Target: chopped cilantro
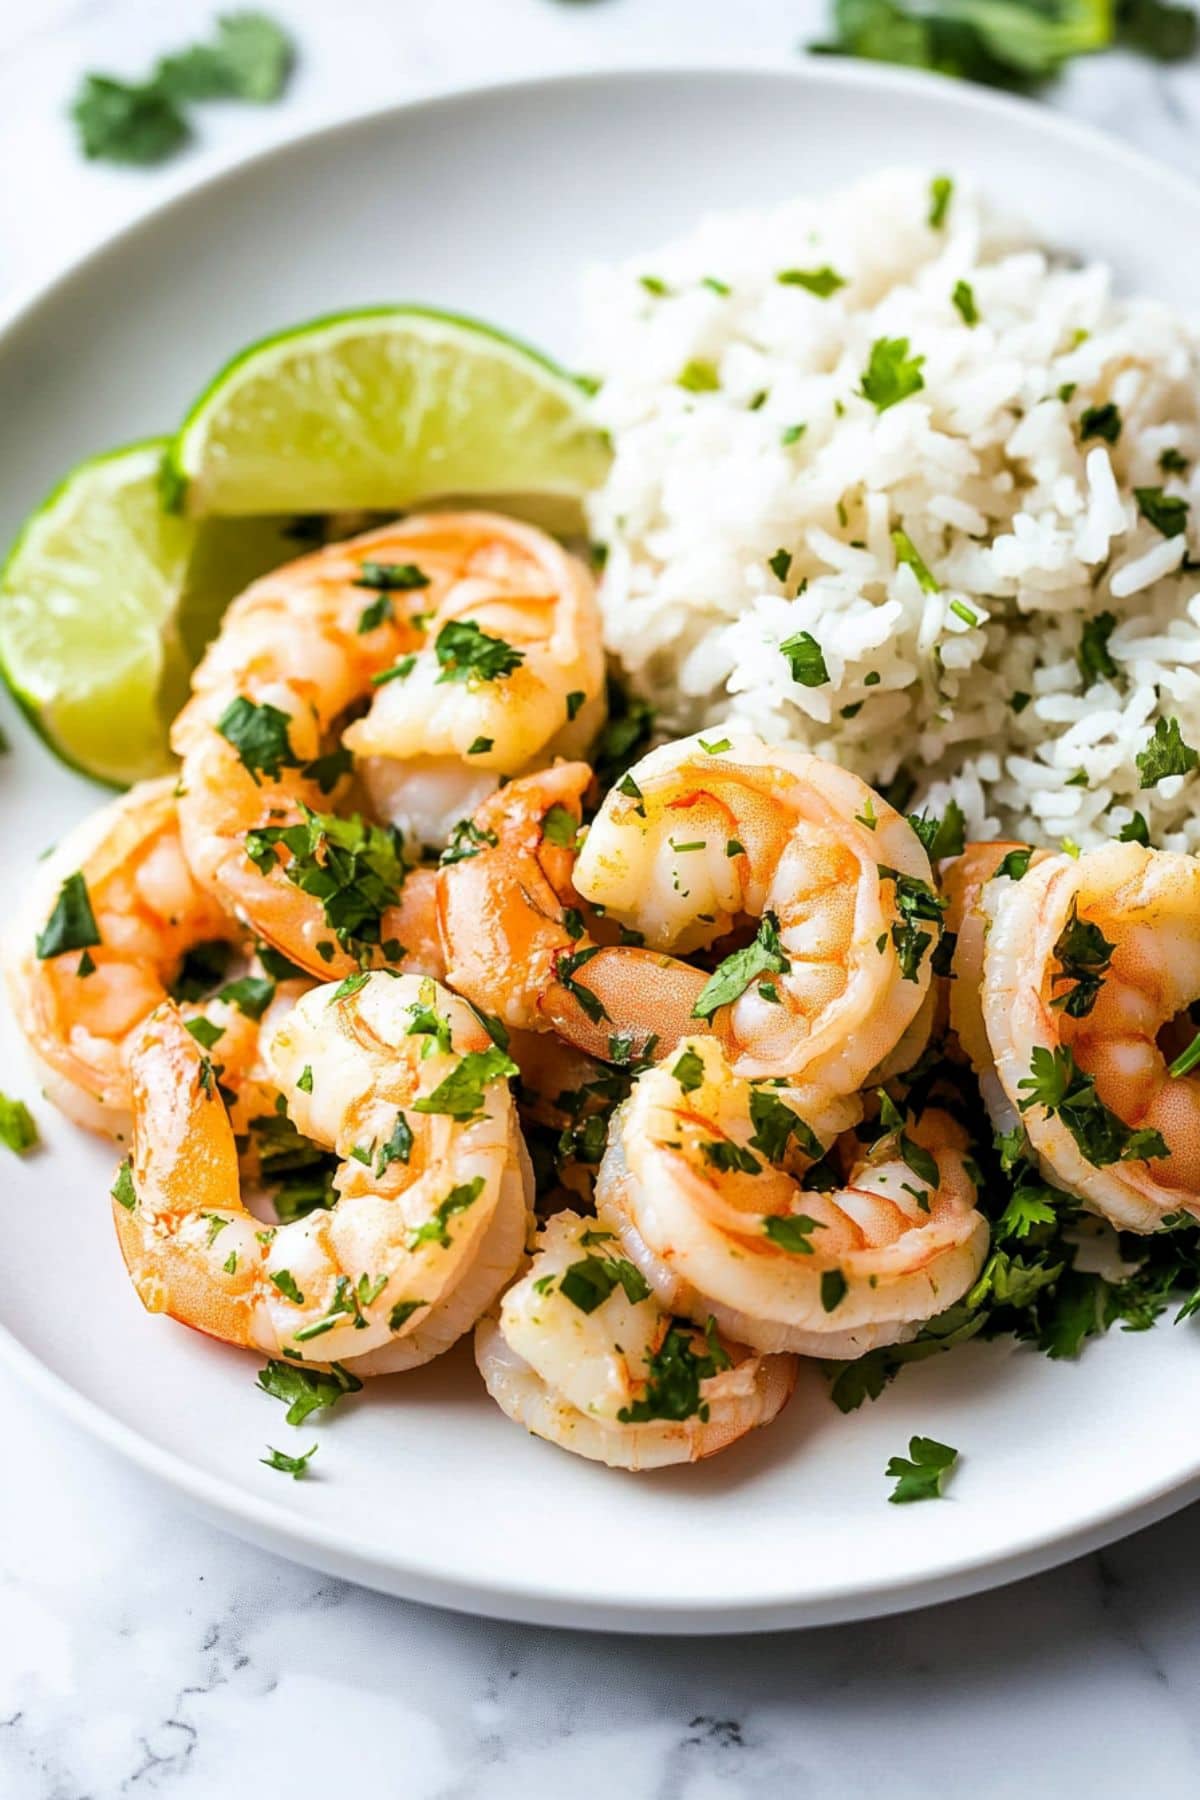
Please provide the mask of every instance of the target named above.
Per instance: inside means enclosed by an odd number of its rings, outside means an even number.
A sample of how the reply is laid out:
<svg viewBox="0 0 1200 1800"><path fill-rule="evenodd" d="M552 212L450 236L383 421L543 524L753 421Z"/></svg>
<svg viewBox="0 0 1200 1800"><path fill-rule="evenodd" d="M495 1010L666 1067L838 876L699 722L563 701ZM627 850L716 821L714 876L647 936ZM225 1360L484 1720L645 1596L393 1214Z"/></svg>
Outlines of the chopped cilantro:
<svg viewBox="0 0 1200 1800"><path fill-rule="evenodd" d="M1069 1046L1033 1047L1029 1076L1017 1082L1019 1089L1028 1091L1018 1106L1023 1113L1036 1104L1043 1106L1049 1115L1058 1114L1084 1156L1095 1168L1122 1162L1164 1158L1171 1152L1158 1130L1130 1128L1103 1104L1096 1090L1095 1078L1079 1069Z"/></svg>
<svg viewBox="0 0 1200 1800"><path fill-rule="evenodd" d="M768 560L768 565L777 578L781 583L786 581L790 571L793 558L791 552L784 548L779 548Z"/></svg>
<svg viewBox="0 0 1200 1800"><path fill-rule="evenodd" d="M768 911L760 921L755 940L723 960L705 983L692 1009L692 1016L710 1021L719 1008L736 1000L761 973L789 973L791 965L781 946L777 917Z"/></svg>
<svg viewBox="0 0 1200 1800"><path fill-rule="evenodd" d="M1116 615L1106 611L1084 623L1077 655L1078 666L1085 680L1114 679L1119 675L1119 670L1109 651L1109 641L1117 623Z"/></svg>
<svg viewBox="0 0 1200 1800"><path fill-rule="evenodd" d="M929 569L909 537L902 529L895 528L891 535L897 566L909 566L922 590L931 593L940 592L940 585Z"/></svg>
<svg viewBox="0 0 1200 1800"><path fill-rule="evenodd" d="M43 960L77 949L99 946L101 941L84 876L78 871L68 876L62 884L47 923L36 939L36 956Z"/></svg>
<svg viewBox="0 0 1200 1800"><path fill-rule="evenodd" d="M225 1028L216 1024L201 1015L185 1021L185 1030L206 1050L211 1050L225 1034Z"/></svg>
<svg viewBox="0 0 1200 1800"><path fill-rule="evenodd" d="M750 1117L754 1129L749 1142L773 1163L783 1162L789 1139L793 1137L802 1153L815 1160L822 1156L822 1147L811 1127L789 1106L767 1088L752 1086L749 1104Z"/></svg>
<svg viewBox="0 0 1200 1800"><path fill-rule="evenodd" d="M704 1079L704 1067L702 1058L693 1050L687 1049L679 1057L670 1072L684 1094L696 1091L702 1084Z"/></svg>
<svg viewBox="0 0 1200 1800"><path fill-rule="evenodd" d="M412 1131L402 1111L398 1111L391 1135L378 1149L374 1169L375 1176L380 1178L394 1161L405 1165L409 1163L414 1140Z"/></svg>
<svg viewBox="0 0 1200 1800"><path fill-rule="evenodd" d="M810 1240L812 1231L820 1228L820 1222L803 1213L783 1215L768 1215L764 1217L763 1226L764 1235L779 1248L790 1254L813 1255L813 1246Z"/></svg>
<svg viewBox="0 0 1200 1800"><path fill-rule="evenodd" d="M980 317L977 307L972 286L965 279L959 279L953 288L951 298L953 304L967 326L971 329L978 324Z"/></svg>
<svg viewBox="0 0 1200 1800"><path fill-rule="evenodd" d="M609 1019L609 1014L597 994L575 979L577 971L598 954L601 946L592 946L579 951L558 957L555 972L558 980L577 1002L587 1017L594 1023Z"/></svg>
<svg viewBox="0 0 1200 1800"><path fill-rule="evenodd" d="M698 1328L685 1321L672 1320L658 1350L647 1353L644 1394L617 1413L621 1423L640 1423L660 1419L681 1421L695 1416L703 1422L707 1421L709 1410L700 1393L700 1383L730 1366L730 1359L720 1344L711 1319L704 1337L705 1350L697 1351Z"/></svg>
<svg viewBox="0 0 1200 1800"><path fill-rule="evenodd" d="M1183 740L1178 719L1174 717L1166 719L1160 717L1148 742L1135 758L1139 773L1139 787L1144 790L1155 786L1164 779L1187 774L1194 770L1200 762L1197 752Z"/></svg>
<svg viewBox="0 0 1200 1800"><path fill-rule="evenodd" d="M1121 434L1122 422L1118 407L1112 401L1102 405L1085 407L1080 416L1080 436L1083 441L1093 438L1100 438L1111 445L1117 442Z"/></svg>
<svg viewBox="0 0 1200 1800"><path fill-rule="evenodd" d="M962 855L965 847L965 818L961 806L951 797L942 816L925 812L920 815L908 814L908 821L920 840L931 862Z"/></svg>
<svg viewBox="0 0 1200 1800"><path fill-rule="evenodd" d="M1118 842L1135 842L1145 847L1150 847L1149 831L1146 819L1140 811L1134 811L1130 820L1121 826L1118 835Z"/></svg>
<svg viewBox="0 0 1200 1800"><path fill-rule="evenodd" d="M110 1189L114 1201L130 1214L137 1205L137 1189L133 1184L133 1166L127 1155L117 1170L117 1176Z"/></svg>
<svg viewBox="0 0 1200 1800"><path fill-rule="evenodd" d="M302 821L289 826L268 826L246 833L246 853L261 873L268 874L278 864L277 847L283 847L291 854L282 867L286 880L321 902L324 919L347 954L357 954L365 947L380 947L382 913L397 903L406 872L399 832L364 820L357 815L343 818L302 808Z"/></svg>
<svg viewBox="0 0 1200 1800"><path fill-rule="evenodd" d="M723 1173L739 1172L754 1175L761 1173L762 1165L750 1151L727 1139L700 1142L699 1148L706 1161L716 1170Z"/></svg>
<svg viewBox="0 0 1200 1800"><path fill-rule="evenodd" d="M1187 501L1179 497L1166 495L1162 487L1135 487L1134 493L1139 512L1143 518L1165 537L1170 538L1180 535L1187 530L1189 506Z"/></svg>
<svg viewBox="0 0 1200 1800"><path fill-rule="evenodd" d="M259 1459L263 1464L277 1471L289 1474L295 1479L300 1479L306 1475L309 1463L318 1447L315 1443L309 1450L297 1456L293 1456L268 1445L269 1456Z"/></svg>
<svg viewBox="0 0 1200 1800"><path fill-rule="evenodd" d="M894 1456L887 1462L886 1477L896 1481L896 1486L888 1497L890 1502L898 1504L942 1497L944 1481L957 1462L959 1451L930 1438L914 1436L910 1439L908 1457Z"/></svg>
<svg viewBox="0 0 1200 1800"><path fill-rule="evenodd" d="M449 621L439 630L434 646L435 654L442 671L437 682L492 682L508 677L525 661L525 654L502 639L484 633L474 621Z"/></svg>
<svg viewBox="0 0 1200 1800"><path fill-rule="evenodd" d="M909 357L909 338L903 337L894 339L880 338L873 343L867 367L861 377L861 393L880 413L921 390L925 386L921 372L925 359L923 355Z"/></svg>
<svg viewBox="0 0 1200 1800"><path fill-rule="evenodd" d="M649 1298L652 1290L634 1263L619 1257L598 1257L590 1253L564 1270L559 1282L559 1288L564 1297L585 1314L590 1314L620 1286L629 1302L634 1305Z"/></svg>
<svg viewBox="0 0 1200 1800"><path fill-rule="evenodd" d="M1056 995L1051 1002L1052 1007L1064 1011L1070 1018L1079 1019L1090 1014L1110 966L1115 945L1107 940L1098 926L1079 917L1077 898L1073 897L1068 918L1054 946L1053 952L1061 972L1053 978L1055 985L1064 980L1072 984L1069 991Z"/></svg>
<svg viewBox="0 0 1200 1800"><path fill-rule="evenodd" d="M430 579L416 564L381 562L368 559L361 564L354 585L359 587L383 592L420 590L430 586Z"/></svg>
<svg viewBox="0 0 1200 1800"><path fill-rule="evenodd" d="M467 1052L457 1065L431 1092L413 1102L413 1110L425 1114L447 1115L461 1121L470 1119L482 1109L485 1088L493 1081L519 1075L519 1067L499 1046L491 1045L487 1050Z"/></svg>
<svg viewBox="0 0 1200 1800"><path fill-rule="evenodd" d="M337 1361L320 1370L297 1366L289 1362L271 1359L258 1373L257 1385L265 1393L287 1403L286 1423L298 1427L315 1411L331 1408L346 1395L362 1390L363 1381Z"/></svg>
<svg viewBox="0 0 1200 1800"><path fill-rule="evenodd" d="M247 771L257 784L263 775L272 780L279 780L283 767L300 767L300 760L293 751L289 736L290 715L268 702L257 704L240 695L230 703L216 723L216 729L234 748Z"/></svg>
<svg viewBox="0 0 1200 1800"><path fill-rule="evenodd" d="M13 1153L23 1155L38 1144L39 1136L36 1124L26 1104L21 1099L13 1099L0 1092L0 1141Z"/></svg>
<svg viewBox="0 0 1200 1800"><path fill-rule="evenodd" d="M827 684L830 678L822 649L815 637L807 631L799 631L781 642L778 649L789 663L793 681L807 688L814 688Z"/></svg>
<svg viewBox="0 0 1200 1800"><path fill-rule="evenodd" d="M443 1248L448 1248L451 1242L448 1226L452 1217L466 1210L477 1200L485 1184L483 1176L476 1176L469 1182L454 1186L435 1210L431 1218L408 1234L408 1248L415 1248L423 1242L432 1242Z"/></svg>
<svg viewBox="0 0 1200 1800"><path fill-rule="evenodd" d="M929 208L927 216L927 223L931 229L940 229L944 227L954 188L954 180L942 173L933 177L930 183Z"/></svg>
<svg viewBox="0 0 1200 1800"><path fill-rule="evenodd" d="M798 286L818 298L827 299L847 284L846 279L828 265L809 270L792 268L779 272L775 278L781 285Z"/></svg>
<svg viewBox="0 0 1200 1800"><path fill-rule="evenodd" d="M542 833L545 839L561 848L574 849L579 829L576 819L569 809L556 802L546 813L542 822Z"/></svg>
<svg viewBox="0 0 1200 1800"><path fill-rule="evenodd" d="M271 1282L283 1296L293 1303L298 1305L304 1303L304 1294L299 1288L294 1278L288 1270L284 1269L276 1272L270 1276Z"/></svg>
<svg viewBox="0 0 1200 1800"><path fill-rule="evenodd" d="M831 1313L838 1307L848 1291L848 1285L844 1275L840 1269L830 1269L822 1273L820 1289L822 1306L824 1313Z"/></svg>
<svg viewBox="0 0 1200 1800"><path fill-rule="evenodd" d="M686 364L676 379L679 386L689 392L696 393L715 391L720 387L719 376L715 365L709 361L692 359Z"/></svg>
<svg viewBox="0 0 1200 1800"><path fill-rule="evenodd" d="M994 879L1006 878L1016 881L1022 879L1028 870L1033 853L1032 848L1020 848L1007 852L997 867Z"/></svg>
<svg viewBox="0 0 1200 1800"><path fill-rule="evenodd" d="M439 860L440 866L449 866L476 856L486 847L497 847L499 839L495 832L479 828L469 817L458 821L451 833L448 845L443 851Z"/></svg>

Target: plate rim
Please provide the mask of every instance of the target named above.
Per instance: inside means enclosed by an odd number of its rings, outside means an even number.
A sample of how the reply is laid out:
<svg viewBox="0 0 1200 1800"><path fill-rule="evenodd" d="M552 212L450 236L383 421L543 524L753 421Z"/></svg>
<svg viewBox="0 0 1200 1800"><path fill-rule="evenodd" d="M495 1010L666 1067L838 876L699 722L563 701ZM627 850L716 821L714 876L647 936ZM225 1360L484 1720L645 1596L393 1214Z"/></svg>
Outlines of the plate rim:
<svg viewBox="0 0 1200 1800"><path fill-rule="evenodd" d="M1094 1504L1071 1525L1044 1537L1033 1532L1003 1553L968 1552L933 1572L856 1584L850 1580L816 1598L792 1592L767 1600L730 1597L702 1600L612 1592L587 1599L529 1579L490 1574L485 1581L374 1549L350 1533L298 1514L195 1465L84 1396L0 1321L0 1361L61 1414L210 1521L273 1552L408 1600L518 1622L588 1629L676 1634L781 1630L877 1616L955 1599L1040 1572L1141 1529L1200 1498L1200 1451L1187 1468L1134 1499ZM1088 123L1023 98L974 88L936 75L838 57L800 57L791 65L770 57L716 54L669 62L643 55L620 56L580 69L440 86L422 94L314 121L255 151L235 156L151 202L139 215L13 293L0 309L0 358L21 328L72 284L157 229L164 218L302 150L396 119L469 107L478 101L598 86L615 79L651 83L746 75L802 85L813 83L887 96L952 96L958 106L1035 130L1042 137L1123 165L1195 206L1200 202L1200 181Z"/></svg>

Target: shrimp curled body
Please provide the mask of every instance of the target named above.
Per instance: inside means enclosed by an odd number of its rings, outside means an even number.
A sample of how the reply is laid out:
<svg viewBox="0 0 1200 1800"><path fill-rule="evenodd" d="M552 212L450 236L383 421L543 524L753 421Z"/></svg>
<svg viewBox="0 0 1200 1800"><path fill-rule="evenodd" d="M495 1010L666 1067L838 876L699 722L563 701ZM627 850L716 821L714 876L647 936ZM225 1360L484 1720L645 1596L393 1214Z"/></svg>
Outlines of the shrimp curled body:
<svg viewBox="0 0 1200 1800"><path fill-rule="evenodd" d="M108 1135L127 1137L130 1121L129 1051L145 1019L165 1000L189 950L223 939L231 948L243 939L241 928L195 880L182 852L172 778L143 782L95 812L73 829L39 868L36 881L6 939L4 961L12 1010L36 1061L48 1096L75 1122ZM223 1001L186 1007L185 1017L203 1012L221 1043L222 1079L234 1089L256 1060L258 1023ZM68 881L91 911L76 920L72 947L55 951L46 929Z"/></svg>
<svg viewBox="0 0 1200 1800"><path fill-rule="evenodd" d="M487 1388L504 1412L531 1432L578 1455L616 1467L639 1470L698 1460L723 1450L752 1429L773 1419L789 1398L795 1382L795 1359L785 1356L759 1356L666 1314L607 1233L572 1212L559 1212L541 1230L530 1269L505 1295L498 1312L481 1320L476 1330L476 1358ZM660 1377L668 1367L676 1381L669 1392Z"/></svg>
<svg viewBox="0 0 1200 1800"><path fill-rule="evenodd" d="M543 533L492 514L448 514L402 521L317 551L258 580L229 607L220 632L194 675L192 697L175 722L171 739L183 762L180 816L186 852L198 879L288 957L321 978L350 973L362 960L400 962L415 972L440 974L430 869L405 870L382 837L369 840L374 914L355 943L345 927L344 877L323 903L321 870L338 863L337 825L320 828L324 810L347 799L351 762L377 813L418 845L443 841L453 823L509 774L587 742L603 714L603 664L592 577ZM279 835L314 818L316 869L293 866L297 849Z"/></svg>
<svg viewBox="0 0 1200 1800"><path fill-rule="evenodd" d="M1001 1089L1002 1127L1020 1119L1047 1175L1123 1230L1151 1233L1169 1214L1184 1210L1200 1218L1200 1074L1169 1066L1196 1035L1187 1011L1200 997L1200 866L1192 856L1118 843L1079 856L1051 855L1016 882L993 882L984 895L992 917L984 957L983 1015ZM1036 1057L1052 1082L1037 1081Z"/></svg>
<svg viewBox="0 0 1200 1800"><path fill-rule="evenodd" d="M800 1185L814 1152L795 1091L737 1077L714 1039L696 1038L686 1045L687 1061L645 1071L616 1115L596 1186L600 1221L611 1226L664 1305L700 1321L711 1315L723 1331L757 1349L844 1359L913 1337L922 1323L963 1296L982 1266L989 1236L968 1167L966 1135L944 1113L927 1111L902 1143L888 1133L871 1149L855 1144L843 1185L816 1192Z"/></svg>
<svg viewBox="0 0 1200 1800"><path fill-rule="evenodd" d="M439 1351L470 1325L515 1271L524 1247L528 1166L522 1157L507 1076L511 1068L465 1005L428 980L375 973L344 994L331 985L310 990L272 1033L266 1056L297 1129L340 1155L336 1205L266 1231L241 1202L233 1130L195 1043L170 1006L155 1014L133 1056L135 1146L131 1182L114 1190L114 1219L129 1272L145 1306L235 1344L302 1359L351 1361L366 1374L409 1365Z"/></svg>

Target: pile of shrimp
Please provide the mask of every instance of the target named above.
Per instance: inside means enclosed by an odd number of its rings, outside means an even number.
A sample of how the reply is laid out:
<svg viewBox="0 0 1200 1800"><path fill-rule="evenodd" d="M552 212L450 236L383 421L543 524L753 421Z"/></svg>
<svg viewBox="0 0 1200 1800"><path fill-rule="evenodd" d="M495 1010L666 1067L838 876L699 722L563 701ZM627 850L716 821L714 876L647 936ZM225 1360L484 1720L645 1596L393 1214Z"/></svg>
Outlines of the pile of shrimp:
<svg viewBox="0 0 1200 1800"><path fill-rule="evenodd" d="M229 609L172 731L180 776L135 788L78 827L44 865L6 944L8 991L51 1100L126 1151L111 1189L115 1236L145 1308L343 1385L421 1366L473 1330L477 1368L498 1407L536 1436L609 1466L642 1470L711 1456L782 1412L804 1357L840 1363L911 1339L974 1288L990 1249L970 1131L937 1069L970 1066L997 1131L1016 1132L1048 1182L1121 1229L1148 1233L1200 1207L1200 1088L1187 1013L1200 994L1200 864L1129 842L1074 858L1014 844L971 845L932 866L936 834L838 766L738 727L654 746L601 790L606 668L590 571L538 530L491 514L411 517L312 553L256 582Z"/></svg>

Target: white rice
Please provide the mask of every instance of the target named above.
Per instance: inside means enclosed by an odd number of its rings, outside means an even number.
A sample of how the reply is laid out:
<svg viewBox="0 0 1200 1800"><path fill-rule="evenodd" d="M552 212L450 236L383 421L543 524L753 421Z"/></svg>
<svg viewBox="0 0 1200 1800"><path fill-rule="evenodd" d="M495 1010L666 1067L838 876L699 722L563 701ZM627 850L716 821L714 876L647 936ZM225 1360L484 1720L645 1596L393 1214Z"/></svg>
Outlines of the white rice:
<svg viewBox="0 0 1200 1800"><path fill-rule="evenodd" d="M589 280L590 367L603 382L594 404L615 445L612 473L591 504L591 531L608 550L602 593L609 647L672 731L738 719L773 741L795 740L885 786L905 770L932 806L956 797L974 835L1007 834L1086 847L1109 839L1140 809L1160 846L1200 849L1199 776L1171 777L1143 792L1136 760L1159 716L1178 718L1184 742L1200 748L1200 581L1188 567L1189 536L1165 537L1139 513L1134 488L1159 488L1193 502L1191 523L1200 524L1200 332L1159 303L1114 297L1104 265L1075 266L1032 243L959 182L940 229L930 226L930 176L900 170L823 200L801 200L773 212L717 217L653 255ZM923 360L921 391L880 412L859 391L874 342L904 337ZM1084 622L1106 612L1117 620L1107 645L1116 677L1085 678L1077 659ZM800 686L778 645L801 630L817 640L830 676L822 686ZM848 283L826 299L778 280L779 271L830 267ZM1117 443L1081 433L1083 411L1113 403L1120 411ZM905 531L938 585L931 592L893 549L893 530ZM696 393L678 382L688 364L712 371L720 386ZM980 320L971 328L951 299L957 282L968 282ZM1182 476L1159 468L1164 449L1188 460ZM791 553L784 579L769 565L778 550Z"/></svg>

